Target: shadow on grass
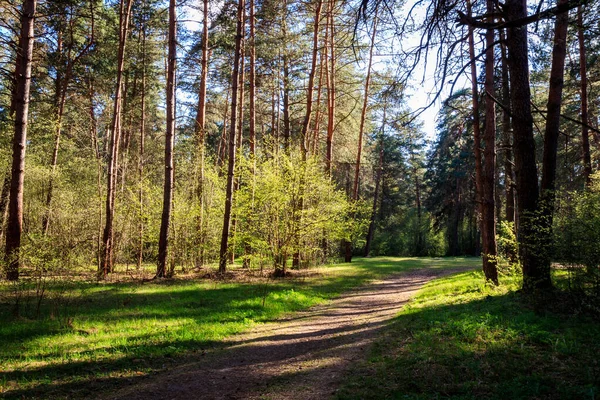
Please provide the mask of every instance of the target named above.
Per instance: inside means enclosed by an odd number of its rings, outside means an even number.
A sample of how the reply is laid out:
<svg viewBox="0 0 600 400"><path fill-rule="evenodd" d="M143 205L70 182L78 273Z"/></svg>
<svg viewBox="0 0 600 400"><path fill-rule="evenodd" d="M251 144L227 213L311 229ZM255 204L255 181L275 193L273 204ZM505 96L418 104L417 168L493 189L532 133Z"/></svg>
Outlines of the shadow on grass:
<svg viewBox="0 0 600 400"><path fill-rule="evenodd" d="M99 284L82 282L75 286L79 292L64 304L63 316L68 316L67 321L47 318L42 320L15 319L10 316L9 307L0 307L0 359L19 366L9 370L0 370L0 381L6 397L87 397L96 390L108 390L115 385L133 383L142 375L195 360L208 349L223 347L222 338L247 329L254 323L269 321L280 317L282 313L304 309L374 278L388 274L426 266L436 269L459 265L464 259L450 260L379 258L358 260L353 265L358 271L351 275L322 277L317 280L283 280L266 283L202 283L186 281L175 282L171 281L141 285L136 283ZM341 329L337 332L324 328L313 335L316 339L323 334L339 333L352 343L354 332ZM297 356L310 351L300 346L296 350L286 349ZM52 305L47 303L41 314L50 315ZM337 348L338 344L321 343L320 348ZM290 339L285 337L272 337L275 342ZM153 324L157 327L148 330L144 327ZM382 329L378 324L367 329ZM52 344L67 340L68 344ZM286 361L274 359L269 362L281 362ZM116 342L111 336L120 337ZM272 351L274 345L264 351ZM351 309L347 316L352 319Z"/></svg>
<svg viewBox="0 0 600 400"><path fill-rule="evenodd" d="M596 399L600 391L600 324L591 320L549 313L541 314L535 312L521 295L513 292L502 296L495 296L460 304L423 308L408 308L385 329L381 340L376 342L368 359L353 367L337 397L341 399L541 399Z"/></svg>

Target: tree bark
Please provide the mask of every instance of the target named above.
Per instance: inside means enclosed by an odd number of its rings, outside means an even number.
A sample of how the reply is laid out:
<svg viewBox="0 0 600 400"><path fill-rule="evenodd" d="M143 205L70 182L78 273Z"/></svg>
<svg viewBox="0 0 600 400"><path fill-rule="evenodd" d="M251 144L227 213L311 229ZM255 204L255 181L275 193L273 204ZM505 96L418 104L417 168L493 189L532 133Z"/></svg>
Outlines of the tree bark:
<svg viewBox="0 0 600 400"><path fill-rule="evenodd" d="M255 36L255 0L249 0L249 28L250 26L249 48L250 52L249 57L249 144L251 157L253 158L252 162L254 166L255 160L254 160L256 149L256 70L256 59ZM253 175L254 173L254 167L253 169Z"/></svg>
<svg viewBox="0 0 600 400"><path fill-rule="evenodd" d="M232 75L232 92L231 115L228 152L229 154L224 217L219 258L219 273L223 274L226 272L230 230L232 202L233 198L234 175L236 156L236 141L238 86L239 74L241 55L241 43L243 36L243 18L244 0L238 0L234 63Z"/></svg>
<svg viewBox="0 0 600 400"><path fill-rule="evenodd" d="M498 285L498 278L496 263L497 250L496 239L495 196L496 183L495 179L496 159L496 121L495 104L493 100L494 86L494 29L487 29L486 34L485 83L486 101L484 143L484 162L482 178L482 230L483 252L483 269L486 279ZM491 15L494 11L494 0L486 0L487 13ZM493 17L489 17L488 22L493 22Z"/></svg>
<svg viewBox="0 0 600 400"><path fill-rule="evenodd" d="M138 198L139 200L139 215L138 238L137 268L140 269L143 261L144 239L144 186L143 182L144 178L145 137L146 125L146 40L146 16L144 15L142 20L141 39L142 61L141 94L140 137L138 166L139 188Z"/></svg>
<svg viewBox="0 0 600 400"><path fill-rule="evenodd" d="M34 24L37 2L36 0L23 0L21 15L21 29L16 58L14 97L12 101L15 113L12 162L8 212L7 233L5 245L6 279L13 281L18 280L19 276L21 237L23 225L23 193L25 158L25 154L27 142L28 118L29 105L34 38Z"/></svg>
<svg viewBox="0 0 600 400"><path fill-rule="evenodd" d="M566 41L568 26L568 12L556 16L549 87L546 124L544 139L544 146L542 170L540 201L539 205L541 230L539 234L540 248L540 276L533 277L535 281L529 283L537 288L538 285L551 286L550 275L550 268L552 245L552 226L554 210L556 181L556 176L558 141L559 137L562 99L562 92L564 84L564 68L566 53ZM567 0L559 0L559 5L565 4Z"/></svg>
<svg viewBox="0 0 600 400"><path fill-rule="evenodd" d="M326 146L326 174L331 177L333 157L333 142L335 127L335 114L336 92L335 77L336 59L334 43L335 34L334 19L335 0L330 0L329 6L327 30L329 42L330 62L326 72L327 76L328 120Z"/></svg>
<svg viewBox="0 0 600 400"><path fill-rule="evenodd" d="M157 270L156 276L160 278L167 276L167 267L169 236L169 228L172 206L174 176L173 153L175 130L175 101L176 89L175 84L177 39L176 34L177 30L176 23L176 0L169 0L169 20L167 74L166 97L167 116L166 124L165 147L165 176L163 192L163 206L159 239L159 244Z"/></svg>
<svg viewBox="0 0 600 400"><path fill-rule="evenodd" d="M107 184L106 209L106 217L102 243L102 250L100 268L98 272L98 277L104 277L113 270L114 262L114 213L119 153L119 149L121 137L122 92L125 51L128 33L130 13L132 4L132 0L120 0L119 45L117 63L117 78L110 135L110 141L108 159Z"/></svg>
<svg viewBox="0 0 600 400"><path fill-rule="evenodd" d="M505 109L502 113L502 132L504 152L505 194L505 200L506 204L505 213L505 218L507 222L515 223L515 205L514 182L512 149L511 136L511 117L509 112ZM506 53L506 36L504 30L500 30L501 52L502 90L502 98L505 106L510 110L510 92L509 77Z"/></svg>
<svg viewBox="0 0 600 400"><path fill-rule="evenodd" d="M369 89L373 57L373 51L375 46L375 42L378 18L377 13L378 9L376 7L372 30L367 69L367 73L364 86L364 96L361 114L358 137L357 154L355 166L353 187L352 196L354 202L357 202L359 197L359 189L360 171L362 152L362 146L366 116L368 105ZM345 262L351 262L353 253L352 246L352 240L345 240Z"/></svg>
<svg viewBox="0 0 600 400"><path fill-rule="evenodd" d="M533 132L533 121L530 102L531 96L529 81L529 73L527 31L527 26L509 27L507 34L508 63L509 69L511 93L511 111L513 118L513 150L515 161L515 168L517 195L517 205L519 224L518 235L520 256L523 269L523 286L525 291L530 292L538 288L550 287L551 283L549 273L541 264L539 249L536 238L538 231L536 224L539 197L538 178L535 159L535 144ZM527 10L526 3L521 0L506 0L505 5L505 10L507 21L514 21L527 16Z"/></svg>
<svg viewBox="0 0 600 400"><path fill-rule="evenodd" d="M208 0L203 0L203 29L201 47L202 45L201 71L195 130L196 141L200 160L198 181L197 196L200 208L198 219L198 231L199 241L198 239L199 250L198 267L204 263L204 191L205 157L205 140L206 133L205 129L206 121L206 99L208 68L208 27L209 17Z"/></svg>
<svg viewBox="0 0 600 400"><path fill-rule="evenodd" d="M374 234L377 211L377 206L383 170L384 150L384 143L386 119L386 103L384 103L383 114L383 120L379 142L379 156L375 179L375 186L373 202L369 226L364 251L364 257L369 257L371 249L371 246Z"/></svg>
<svg viewBox="0 0 600 400"><path fill-rule="evenodd" d="M592 171L590 150L588 124L589 124L588 111L587 71L587 62L585 42L584 37L583 14L582 6L579 6L577 10L577 32L579 48L580 78L580 90L582 130L582 146L583 154L584 176L586 187L591 183L590 178Z"/></svg>

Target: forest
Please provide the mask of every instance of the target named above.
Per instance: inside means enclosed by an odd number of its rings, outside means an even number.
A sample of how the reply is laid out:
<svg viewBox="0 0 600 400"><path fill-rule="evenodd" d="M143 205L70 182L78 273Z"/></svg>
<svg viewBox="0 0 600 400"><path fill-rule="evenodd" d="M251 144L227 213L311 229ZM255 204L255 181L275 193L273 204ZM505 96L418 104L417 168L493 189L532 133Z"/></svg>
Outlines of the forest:
<svg viewBox="0 0 600 400"><path fill-rule="evenodd" d="M545 353L535 346L550 346L549 352L565 351L564 375L552 377L567 386L532 382L541 392L519 392L510 398L592 398L600 392L600 366L583 355L590 344L575 333L585 331L600 340L600 10L598 0L519 1L371 0L0 0L0 244L4 250L0 262L0 362L0 392L14 397L89 397L89 378L111 381L107 393L122 386L117 379L165 371L262 323L342 297L359 286L398 275L420 287L436 277L415 300L422 319L442 318L430 310L449 306L441 325L449 327L458 304L471 316L488 306L506 324L521 303L530 311L520 325L497 329L531 339L532 366ZM337 398L388 398L407 393L462 395L470 386L447 387L442 374L439 381L417 390L408 381L388 392L371 376L366 384L346 378ZM511 341L488 326L476 329L466 320L464 326L429 333L436 338L487 334L503 344ZM473 398L506 398L506 389L493 384L473 390ZM371 331L375 346L403 347L403 340ZM389 326L413 340L399 321L415 324L410 308ZM386 371L423 361L396 356ZM502 364L497 353L492 363L506 369L490 375L504 376L516 367ZM132 319L117 330L110 326L120 314ZM556 330L534 318L555 318ZM582 377L566 384L570 372Z"/></svg>

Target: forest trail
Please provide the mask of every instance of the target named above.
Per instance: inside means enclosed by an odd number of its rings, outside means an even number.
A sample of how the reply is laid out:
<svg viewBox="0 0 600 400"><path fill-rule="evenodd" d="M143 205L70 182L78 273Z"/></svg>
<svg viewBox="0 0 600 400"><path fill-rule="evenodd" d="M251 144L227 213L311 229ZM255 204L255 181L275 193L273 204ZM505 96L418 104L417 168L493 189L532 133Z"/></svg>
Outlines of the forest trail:
<svg viewBox="0 0 600 400"><path fill-rule="evenodd" d="M376 281L336 298L329 303L303 312L295 313L287 318L264 324L244 334L235 336L226 341L224 349L209 352L196 362L183 364L132 385L108 396L108 398L129 399L325 399L334 396L348 366L353 362L366 356L369 346L396 314L424 284L433 279L469 268L449 269L423 268L393 275L382 280Z"/></svg>

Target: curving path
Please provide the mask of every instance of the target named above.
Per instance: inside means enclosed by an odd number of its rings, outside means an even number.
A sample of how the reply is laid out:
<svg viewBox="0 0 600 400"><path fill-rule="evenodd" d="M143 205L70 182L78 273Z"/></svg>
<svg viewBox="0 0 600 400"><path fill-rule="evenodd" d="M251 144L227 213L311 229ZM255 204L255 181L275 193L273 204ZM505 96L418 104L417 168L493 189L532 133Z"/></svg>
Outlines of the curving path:
<svg viewBox="0 0 600 400"><path fill-rule="evenodd" d="M342 296L323 306L316 307L304 312L296 313L291 317L262 325L248 333L230 338L225 344L227 348L209 353L196 362L185 364L112 394L108 398L129 399L326 399L334 395L349 364L364 357L369 346L385 326L424 284L432 279L467 269L432 269L425 268L390 276L383 280L377 281Z"/></svg>

